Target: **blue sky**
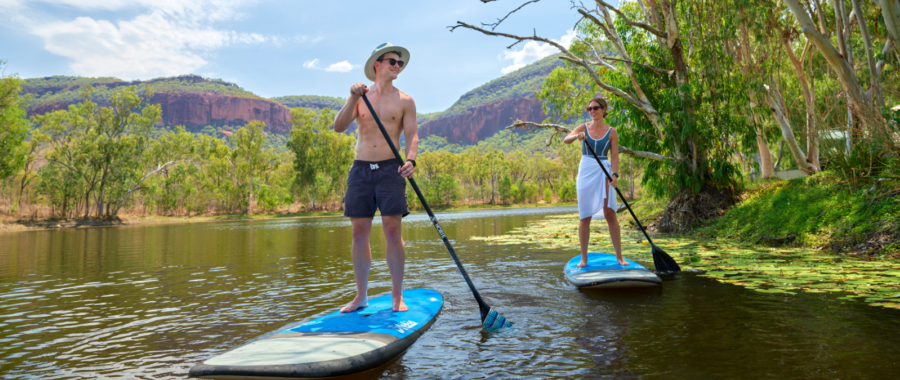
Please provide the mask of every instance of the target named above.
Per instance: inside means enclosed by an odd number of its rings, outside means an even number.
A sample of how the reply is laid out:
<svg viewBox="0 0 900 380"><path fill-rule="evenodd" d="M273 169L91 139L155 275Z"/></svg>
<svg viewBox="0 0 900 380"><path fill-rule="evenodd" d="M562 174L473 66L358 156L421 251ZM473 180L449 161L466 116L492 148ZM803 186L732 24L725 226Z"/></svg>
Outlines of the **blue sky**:
<svg viewBox="0 0 900 380"><path fill-rule="evenodd" d="M57 75L112 76L130 80L192 73L231 81L263 97L290 95L322 95L346 97L351 84L366 81L361 66L375 46L386 41L410 49L411 61L395 84L415 99L420 113L445 110L465 92L555 51L552 47L532 42L505 49L512 41L463 29L451 33L447 28L458 20L477 25L499 19L526 0L500 0L485 4L478 0L361 1L179 0L0 0L0 60L7 61L6 74L17 74L23 78ZM569 0L542 0L525 7L505 21L496 31L529 35L536 29L538 35L568 43L578 17Z"/></svg>

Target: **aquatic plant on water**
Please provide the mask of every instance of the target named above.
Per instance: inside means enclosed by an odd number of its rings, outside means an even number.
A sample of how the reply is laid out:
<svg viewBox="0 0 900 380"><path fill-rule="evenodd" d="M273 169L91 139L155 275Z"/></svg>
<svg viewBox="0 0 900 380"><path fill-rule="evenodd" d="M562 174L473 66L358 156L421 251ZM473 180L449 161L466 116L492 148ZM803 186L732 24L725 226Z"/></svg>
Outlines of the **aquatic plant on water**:
<svg viewBox="0 0 900 380"><path fill-rule="evenodd" d="M700 276L765 293L793 294L802 293L835 293L843 300L856 302L861 300L873 306L900 309L900 263L889 260L862 260L849 256L831 254L812 249L796 248L773 248L750 245L724 239L708 240L697 240L680 236L660 235L653 239L682 265L683 269L703 272ZM568 250L575 254L579 253L577 214L550 216L503 235L470 238L498 245L529 244L538 249ZM644 263L653 262L649 245L636 230L624 229L622 236L622 251L625 256ZM605 222L597 220L592 226L589 251L614 253Z"/></svg>

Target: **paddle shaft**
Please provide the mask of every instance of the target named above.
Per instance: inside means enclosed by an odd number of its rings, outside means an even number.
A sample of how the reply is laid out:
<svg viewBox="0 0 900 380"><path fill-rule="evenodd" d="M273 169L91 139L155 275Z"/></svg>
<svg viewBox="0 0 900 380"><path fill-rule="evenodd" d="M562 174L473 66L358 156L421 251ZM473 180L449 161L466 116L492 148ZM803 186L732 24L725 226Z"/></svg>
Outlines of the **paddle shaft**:
<svg viewBox="0 0 900 380"><path fill-rule="evenodd" d="M648 241L652 245L654 245L651 239L630 207L630 206L625 198L617 187L613 187L618 195L622 200L626 207ZM610 182L613 181L611 176L601 161L596 154L591 145L584 141L583 143L588 149L599 165Z"/></svg>
<svg viewBox="0 0 900 380"><path fill-rule="evenodd" d="M455 251L439 224L438 220L430 208L424 196L417 185L416 181L411 176L408 179L423 206L444 243L451 256L478 303L481 313L482 321L485 318L490 308L484 301L475 287L472 283L466 271L455 253ZM372 115L385 139L401 166L405 164L398 150L383 125L370 102L364 93L362 98Z"/></svg>

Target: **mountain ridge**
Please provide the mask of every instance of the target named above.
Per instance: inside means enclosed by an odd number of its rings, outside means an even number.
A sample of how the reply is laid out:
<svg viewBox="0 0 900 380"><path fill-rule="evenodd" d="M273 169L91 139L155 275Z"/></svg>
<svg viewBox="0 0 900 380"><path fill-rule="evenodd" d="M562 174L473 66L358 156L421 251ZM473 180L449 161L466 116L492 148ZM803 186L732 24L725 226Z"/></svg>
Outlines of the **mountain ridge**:
<svg viewBox="0 0 900 380"><path fill-rule="evenodd" d="M24 79L23 94L29 94L28 107L29 116L63 109L84 99L83 88L92 86L91 99L101 106L110 106L109 99L115 89L124 86L137 86L140 91L151 85L155 93L148 103L161 105L163 113L162 126L184 125L188 130L197 131L206 126L239 126L254 120L265 121L267 131L282 134L290 133L291 126L290 109L300 107L316 110L327 108L338 111L345 103L345 98L314 95L292 95L264 98L231 82L192 74L173 77L157 78L144 81L127 81L112 77L94 77L54 76ZM450 143L471 144L492 136L516 119L531 120L544 120L543 104L534 97L548 74L562 64L557 55L552 55L488 82L465 93L445 111L417 115L420 138L424 139L431 135L443 137Z"/></svg>

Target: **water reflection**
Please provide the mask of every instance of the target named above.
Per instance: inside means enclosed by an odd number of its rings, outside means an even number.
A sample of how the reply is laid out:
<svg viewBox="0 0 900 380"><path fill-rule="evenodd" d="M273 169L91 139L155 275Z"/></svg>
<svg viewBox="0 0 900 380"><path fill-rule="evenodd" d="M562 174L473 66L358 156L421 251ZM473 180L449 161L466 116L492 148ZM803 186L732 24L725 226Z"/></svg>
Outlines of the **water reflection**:
<svg viewBox="0 0 900 380"><path fill-rule="evenodd" d="M424 213L408 217L404 232L409 249L405 287L433 287L445 296L445 309L433 327L407 352L389 365L354 378L604 377L609 378L786 377L885 378L898 372L900 312L840 301L830 294L770 295L685 274L665 282L663 288L638 292L578 291L564 280L561 266L576 253L537 250L527 246L491 246L467 237L499 234L541 218L545 212L573 212L571 208L457 212L439 214L441 224L486 300L517 325L513 330L490 334L481 330L477 306ZM0 374L12 378L182 377L194 363L311 317L330 312L351 299L354 291L349 253L350 223L341 217L255 221L230 221L201 224L34 232L0 235ZM374 256L370 295L390 290L382 236L376 227L372 239Z"/></svg>

